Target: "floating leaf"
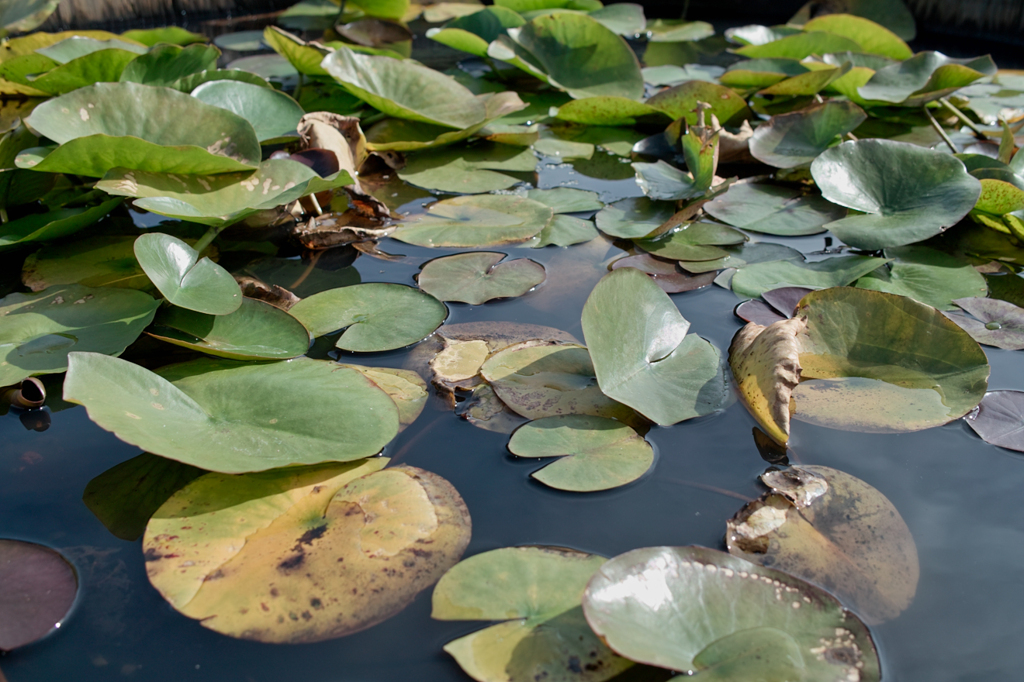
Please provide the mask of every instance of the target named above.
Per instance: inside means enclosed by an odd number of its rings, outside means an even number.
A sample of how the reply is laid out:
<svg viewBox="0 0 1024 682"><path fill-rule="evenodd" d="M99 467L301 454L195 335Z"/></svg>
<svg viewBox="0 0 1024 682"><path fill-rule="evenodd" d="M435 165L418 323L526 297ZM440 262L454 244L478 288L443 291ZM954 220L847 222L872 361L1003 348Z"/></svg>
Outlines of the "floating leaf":
<svg viewBox="0 0 1024 682"><path fill-rule="evenodd" d="M662 91L647 100L646 104L666 113L674 120L684 119L691 126L699 124L699 117L696 110L698 101L712 105L704 111L706 116L714 116L724 125L738 124L739 120L749 116L749 110L743 98L729 88L713 83L702 81L691 81Z"/></svg>
<svg viewBox="0 0 1024 682"><path fill-rule="evenodd" d="M356 460L377 454L398 432L398 411L390 397L374 383L355 370L338 367L336 363L305 358L266 364L246 364L206 358L162 369L165 378L132 363L92 353L73 353L64 389L65 400L85 405L89 418L121 439L155 454L211 471L242 473L298 464Z"/></svg>
<svg viewBox="0 0 1024 682"><path fill-rule="evenodd" d="M726 390L718 349L694 334L686 335L689 324L680 314L671 299L643 273L629 267L608 274L598 283L588 298L583 311L582 326L601 390L610 397L631 407L661 425L667 425L713 412L725 402Z"/></svg>
<svg viewBox="0 0 1024 682"><path fill-rule="evenodd" d="M622 199L606 206L595 217L597 227L603 232L609 235L626 239L633 239L645 237L659 228L675 214L674 206L670 203L655 201L647 197Z"/></svg>
<svg viewBox="0 0 1024 682"><path fill-rule="evenodd" d="M645 82L650 85L657 86L673 86L693 80L701 80L709 82L718 82L725 70L723 67L713 65L693 64L686 64L681 66L667 65L648 67L642 69Z"/></svg>
<svg viewBox="0 0 1024 682"><path fill-rule="evenodd" d="M574 667L591 666L574 676L587 682L604 682L632 666L631 662L614 654L593 633L582 616L580 598L588 579L606 559L567 549L527 546L502 548L476 555L459 563L440 580L434 590L432 617L439 620L501 620L505 621L448 643L444 648L472 678L486 682L524 682L537 679L561 679Z"/></svg>
<svg viewBox="0 0 1024 682"><path fill-rule="evenodd" d="M780 244L755 242L723 247L720 249L728 255L711 260L692 261L688 260L680 262L680 266L686 271L692 273L704 273L729 268L740 269L757 263L782 260L799 262L803 260L803 255L795 249Z"/></svg>
<svg viewBox="0 0 1024 682"><path fill-rule="evenodd" d="M289 312L317 337L344 329L336 344L339 349L358 352L371 352L397 349L414 344L432 334L447 316L448 311L445 305L433 297L405 285L389 283L368 283L328 290L308 297L293 306Z"/></svg>
<svg viewBox="0 0 1024 682"><path fill-rule="evenodd" d="M846 37L858 43L862 52L882 55L895 60L905 60L913 56L913 52L901 38L888 29L869 19L851 14L837 13L816 17L804 25L804 31L822 31Z"/></svg>
<svg viewBox="0 0 1024 682"><path fill-rule="evenodd" d="M183 48L175 45L158 45L145 54L138 57L126 66L120 77L120 82L134 82L148 85L174 87L175 82L191 75L216 69L220 52L216 47L200 44Z"/></svg>
<svg viewBox="0 0 1024 682"><path fill-rule="evenodd" d="M114 167L164 173L205 174L250 170L259 164L261 150L252 126L241 117L175 90L130 83L99 83L47 101L39 105L24 122L33 130L61 145L40 160L26 152L19 156L18 165L40 171L62 172L101 178Z"/></svg>
<svg viewBox="0 0 1024 682"><path fill-rule="evenodd" d="M907 296L928 305L944 310L954 310L954 299L970 297L984 297L987 293L987 286L984 278L967 261L921 245L885 249L886 257L894 259L886 268L880 268L857 280L856 287Z"/></svg>
<svg viewBox="0 0 1024 682"><path fill-rule="evenodd" d="M573 414L543 418L530 422L518 428L513 434L507 447L516 456L534 458L561 457L554 462L531 474L532 477L553 488L578 492L587 492L610 489L632 482L644 474L653 464L654 455L651 446L630 427L612 419L587 415Z"/></svg>
<svg viewBox="0 0 1024 682"><path fill-rule="evenodd" d="M184 486L207 472L199 468L147 453L143 453L106 471L89 481L83 493L83 502L114 536L133 543L140 538L154 512L173 494Z"/></svg>
<svg viewBox="0 0 1024 682"><path fill-rule="evenodd" d="M966 421L973 431L987 443L1024 453L1024 392L1004 390L986 393L976 410L966 416Z"/></svg>
<svg viewBox="0 0 1024 682"><path fill-rule="evenodd" d="M491 252L474 252L447 256L430 261L423 266L417 280L420 289L442 301L454 301L477 305L496 298L508 298L521 296L542 283L546 277L544 267L532 260L523 258L502 262L507 254Z"/></svg>
<svg viewBox="0 0 1024 682"><path fill-rule="evenodd" d="M835 34L823 31L811 31L794 34L775 39L766 43L755 45L747 45L736 50L736 53L749 58L785 58L801 60L812 55L850 51L855 52L861 52L862 48L858 43L848 38Z"/></svg>
<svg viewBox="0 0 1024 682"><path fill-rule="evenodd" d="M63 372L68 366L67 354L75 350L118 355L139 336L152 319L159 304L146 294L129 290L109 288L92 288L72 284L54 286L35 294L12 293L0 300L0 316L5 321L0 327L0 386L12 385L31 375Z"/></svg>
<svg viewBox="0 0 1024 682"><path fill-rule="evenodd" d="M177 307L164 307L155 318L149 334L164 341L215 356L233 359L289 359L305 354L309 347L309 334L303 325L286 312L264 302L244 297L238 310L225 315L211 315Z"/></svg>
<svg viewBox="0 0 1024 682"><path fill-rule="evenodd" d="M666 201L673 201L693 199L702 196L708 188L696 183L691 175L680 170L661 160L654 163L638 162L631 164L636 173L637 183L646 196L653 200Z"/></svg>
<svg viewBox="0 0 1024 682"><path fill-rule="evenodd" d="M296 128L304 113L302 107L289 96L273 89L233 80L216 80L203 83L191 92L192 96L208 104L219 107L234 113L251 123L259 140L263 142L284 136L296 136Z"/></svg>
<svg viewBox="0 0 1024 682"><path fill-rule="evenodd" d="M435 247L468 247L493 246L524 241L540 233L552 218L552 209L536 201L513 195L479 195L460 197L439 201L430 206L427 213L414 215L401 221L392 237L401 241L422 246Z"/></svg>
<svg viewBox="0 0 1024 682"><path fill-rule="evenodd" d="M275 643L320 642L358 632L395 615L460 559L470 537L470 517L460 496L445 478L407 465L383 470L386 458L343 465L334 465L234 476L207 474L184 487L156 512L143 539L149 580L176 610L215 631L238 638Z"/></svg>
<svg viewBox="0 0 1024 682"><path fill-rule="evenodd" d="M845 215L845 210L817 195L806 195L800 188L771 185L763 183L737 183L730 186L727 192L704 205L704 210L717 219L737 227L752 231L781 236L799 236L819 233L825 230L824 224L837 220Z"/></svg>
<svg viewBox="0 0 1024 682"><path fill-rule="evenodd" d="M93 224L106 216L121 203L121 199L112 199L90 208L70 208L53 210L42 213L32 214L0 224L0 251L35 242L47 242L56 240L79 231Z"/></svg>
<svg viewBox="0 0 1024 682"><path fill-rule="evenodd" d="M718 551L699 547L654 547L632 550L609 561L600 568L589 583L583 597L583 610L593 630L614 650L636 661L682 671L695 671L695 679L726 680L732 679L813 680L820 682L877 682L881 676L879 660L866 626L828 593L786 573L768 569Z"/></svg>
<svg viewBox="0 0 1024 682"><path fill-rule="evenodd" d="M730 65L720 79L721 83L730 87L740 89L760 89L780 82L788 78L807 73L811 70L797 59L783 58L758 58L736 62Z"/></svg>
<svg viewBox="0 0 1024 682"><path fill-rule="evenodd" d="M952 302L974 317L968 317L960 313L953 313L948 316L979 343L1009 350L1024 350L1024 310L1010 302L991 298L973 297L964 297Z"/></svg>
<svg viewBox="0 0 1024 682"><path fill-rule="evenodd" d="M242 301L242 296L237 284L228 272L208 258L203 257L184 241L163 233L147 233L135 240L134 251L139 263L149 278L170 303L183 308L213 315L225 315L238 309Z"/></svg>
<svg viewBox="0 0 1024 682"><path fill-rule="evenodd" d="M558 108L556 117L562 120L583 125L614 126L632 126L638 123L667 123L672 119L668 114L648 104L624 97L612 96L601 96L577 99L567 103Z"/></svg>
<svg viewBox="0 0 1024 682"><path fill-rule="evenodd" d="M454 49L463 51L482 58L486 57L488 45L502 35L507 35L508 28L516 28L526 23L525 19L514 11L500 5L495 5L481 8L471 14L453 19L440 28L429 29L426 33L427 37Z"/></svg>
<svg viewBox="0 0 1024 682"><path fill-rule="evenodd" d="M531 151L504 145L483 145L467 149L448 148L423 152L410 156L405 167L397 172L401 179L416 186L448 192L474 194L509 188L518 183L519 179L494 171L534 172L538 161Z"/></svg>
<svg viewBox="0 0 1024 682"><path fill-rule="evenodd" d="M73 566L56 551L38 544L16 540L0 539L0 582L5 587L0 593L0 651L9 651L36 641L60 626L73 605L78 589L78 580Z"/></svg>
<svg viewBox="0 0 1024 682"><path fill-rule="evenodd" d="M906 60L877 70L868 82L858 89L858 94L866 100L895 103L907 106L919 106L947 95L981 78L995 74L995 65L989 56L970 59L952 59L939 52L921 52Z"/></svg>
<svg viewBox="0 0 1024 682"><path fill-rule="evenodd" d="M825 225L842 241L857 248L872 250L917 242L937 234L960 220L974 207L981 190L979 180L969 175L961 162L947 154L911 144L887 140L869 139L843 143L824 152L811 163L811 172L824 197L831 202L866 213L845 218Z"/></svg>
<svg viewBox="0 0 1024 682"><path fill-rule="evenodd" d="M152 47L160 43L183 45L207 41L204 35L188 31L178 26L168 26L150 29L136 29L127 31L121 34L123 38L135 41L141 44Z"/></svg>
<svg viewBox="0 0 1024 682"><path fill-rule="evenodd" d="M553 157L557 159L590 159L593 155L595 150L594 145L587 143L583 143L553 138L544 138L531 145L535 151L543 156Z"/></svg>
<svg viewBox="0 0 1024 682"><path fill-rule="evenodd" d="M727 257L728 252L718 247L741 244L748 239L742 232L718 223L701 221L686 224L662 236L652 239L639 239L635 241L636 245L645 251L665 259L690 261L711 260Z"/></svg>
<svg viewBox="0 0 1024 682"><path fill-rule="evenodd" d="M781 168L790 168L811 162L841 136L853 130L868 117L862 109L852 102L829 102L813 105L795 112L772 117L766 124L758 126L750 140L750 152L757 159L769 165Z"/></svg>
<svg viewBox="0 0 1024 682"><path fill-rule="evenodd" d="M590 241L597 238L599 234L592 221L580 219L572 216L556 214L552 219L537 236L524 244L533 248L539 248L550 245L563 247Z"/></svg>
<svg viewBox="0 0 1024 682"><path fill-rule="evenodd" d="M533 189L526 191L525 196L530 199L551 207L556 214L592 211L603 209L604 205L596 192L566 187L558 187L550 189Z"/></svg>
<svg viewBox="0 0 1024 682"><path fill-rule="evenodd" d="M818 585L837 597L854 610L868 623L878 623L893 619L909 606L915 596L920 572L916 547L909 529L897 510L883 494L863 481L840 471L823 466L794 466L787 469L766 472L760 478L772 491L745 506L727 524L726 541L730 553L758 564L767 565Z"/></svg>
<svg viewBox="0 0 1024 682"><path fill-rule="evenodd" d="M0 69L4 77L29 87L37 91L51 95L65 94L83 87L106 81L117 81L127 66L138 56L136 52L112 48L87 53L65 63L50 61L45 65L39 63L42 58L42 53L28 55L8 61ZM46 71L37 75L31 72Z"/></svg>
<svg viewBox="0 0 1024 682"><path fill-rule="evenodd" d="M885 259L860 256L843 256L810 263L800 263L789 260L772 261L754 264L739 270L732 279L731 287L738 296L749 298L757 297L766 291L788 286L795 286L821 289L848 285L886 263Z"/></svg>
<svg viewBox="0 0 1024 682"><path fill-rule="evenodd" d="M364 375L389 395L397 407L399 415L400 431L414 422L421 413L425 406L429 396L427 386L418 373L410 370L399 369L384 367L370 367L348 364L341 364L341 366L353 369Z"/></svg>
<svg viewBox="0 0 1024 682"><path fill-rule="evenodd" d="M677 293L689 291L708 286L712 283L717 273L710 272L696 276L685 274L673 262L662 260L648 254L639 254L614 261L610 266L612 270L628 267L637 269L646 274L666 293Z"/></svg>

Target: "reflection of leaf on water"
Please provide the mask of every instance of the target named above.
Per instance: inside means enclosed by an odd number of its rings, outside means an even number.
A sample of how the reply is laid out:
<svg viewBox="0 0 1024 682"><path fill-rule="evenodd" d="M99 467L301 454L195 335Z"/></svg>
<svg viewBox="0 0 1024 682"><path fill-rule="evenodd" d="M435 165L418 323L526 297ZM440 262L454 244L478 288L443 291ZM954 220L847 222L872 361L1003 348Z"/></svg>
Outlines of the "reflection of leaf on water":
<svg viewBox="0 0 1024 682"><path fill-rule="evenodd" d="M882 493L857 478L831 468L818 466L795 466L788 469L767 472L760 478L773 490L746 506L727 523L726 539L730 553L802 578L819 585L838 597L871 624L891 620L910 605L915 595L920 571L916 546L910 532L898 511Z"/></svg>

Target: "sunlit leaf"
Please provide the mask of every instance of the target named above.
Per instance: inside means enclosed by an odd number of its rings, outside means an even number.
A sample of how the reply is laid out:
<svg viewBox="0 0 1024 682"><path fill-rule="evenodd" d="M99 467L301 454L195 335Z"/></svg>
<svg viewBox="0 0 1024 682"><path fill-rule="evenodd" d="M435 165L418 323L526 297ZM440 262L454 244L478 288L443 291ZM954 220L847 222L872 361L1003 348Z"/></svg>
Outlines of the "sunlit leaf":
<svg viewBox="0 0 1024 682"><path fill-rule="evenodd" d="M816 17L804 25L804 31L823 31L852 39L858 44L863 52L882 55L897 60L905 60L913 56L913 52L901 38L887 28L861 16L855 16L851 14L836 13Z"/></svg>
<svg viewBox="0 0 1024 682"><path fill-rule="evenodd" d="M829 101L811 106L796 112L775 116L765 124L758 126L750 140L750 152L757 159L774 167L789 168L811 162L841 136L853 130L868 117L857 105L851 102L833 102Z"/></svg>
<svg viewBox="0 0 1024 682"><path fill-rule="evenodd" d="M408 157L406 166L398 172L399 177L411 184L428 189L469 194L474 194L509 188L518 183L519 179L497 171L522 172L533 172L537 165L537 159L531 151L505 145L481 145L470 148L449 148L420 152Z"/></svg>
<svg viewBox="0 0 1024 682"><path fill-rule="evenodd" d="M954 310L954 299L973 297L983 297L988 293L985 278L964 260L921 245L885 249L886 257L894 259L887 267L880 268L857 280L857 287L907 296L926 304L944 310Z"/></svg>
<svg viewBox="0 0 1024 682"><path fill-rule="evenodd" d="M453 19L440 28L429 29L426 34L427 37L454 49L470 53L478 57L486 57L488 45L502 35L507 35L507 29L521 26L527 22L516 12L500 5L494 5L482 8L468 15Z"/></svg>
<svg viewBox="0 0 1024 682"><path fill-rule="evenodd" d="M252 124L258 139L262 142L284 136L296 136L296 126L305 112L292 98L285 94L272 89L233 80L217 80L204 83L191 92L192 96L204 102L230 111L247 120Z"/></svg>
<svg viewBox="0 0 1024 682"><path fill-rule="evenodd" d="M148 52L136 58L126 66L119 79L123 82L133 82L156 86L171 86L180 79L202 72L216 69L220 51L216 47L198 44L182 48L175 45L158 45Z"/></svg>
<svg viewBox="0 0 1024 682"><path fill-rule="evenodd" d="M223 315L236 311L242 303L242 295L235 281L228 272L207 257L200 258L200 254L185 242L169 235L154 232L143 235L136 239L134 246L135 255L146 274L164 297L176 306L213 315Z"/></svg>
<svg viewBox="0 0 1024 682"><path fill-rule="evenodd" d="M554 215L551 208L533 200L513 195L473 195L438 201L430 206L427 213L413 215L401 221L392 237L401 241L423 246L438 247L465 247L494 246L525 241L540 233Z"/></svg>
<svg viewBox="0 0 1024 682"><path fill-rule="evenodd" d="M454 301L477 305L496 298L509 298L521 296L542 283L546 277L544 266L529 259L521 258L502 262L507 254L491 252L473 252L447 256L430 261L424 265L417 279L420 289L442 301Z"/></svg>
<svg viewBox="0 0 1024 682"><path fill-rule="evenodd" d="M738 271L731 281L732 290L739 296L749 298L757 297L763 292L786 286L796 286L821 289L848 285L887 262L885 259L860 256L841 256L815 262L803 263L786 260L772 261L753 264Z"/></svg>
<svg viewBox="0 0 1024 682"><path fill-rule="evenodd" d="M850 51L857 52L862 51L861 45L849 38L823 31L814 31L798 33L779 38L766 43L755 45L751 44L737 49L737 53L749 58L778 58L803 59L813 54L821 55L827 53Z"/></svg>
<svg viewBox="0 0 1024 682"><path fill-rule="evenodd" d="M419 374L415 371L385 367L370 367L341 363L341 366L353 369L359 372L369 379L388 394L398 409L400 431L414 422L422 412L429 397L427 385Z"/></svg>
<svg viewBox="0 0 1024 682"><path fill-rule="evenodd" d="M805 194L801 188L757 183L734 183L726 192L703 206L705 211L719 220L746 230L781 236L799 236L823 232L825 224L837 220L845 215L844 209L814 194Z"/></svg>
<svg viewBox="0 0 1024 682"><path fill-rule="evenodd" d="M970 59L952 59L939 52L921 52L906 60L877 70L868 82L857 90L860 96L867 100L902 104L906 106L918 106L945 96L986 76L994 75L996 69L991 57L987 56Z"/></svg>
<svg viewBox="0 0 1024 682"><path fill-rule="evenodd" d="M662 258L684 261L712 260L726 257L729 253L718 247L741 244L748 239L743 233L733 228L717 223L701 221L690 223L654 239L638 239L635 243L641 249Z"/></svg>
<svg viewBox="0 0 1024 682"><path fill-rule="evenodd" d="M731 89L717 84L703 81L690 81L662 91L647 100L646 104L667 114L674 119L684 119L688 125L698 125L699 117L696 111L698 101L712 105L705 112L706 116L714 115L723 125L738 124L739 120L748 117L750 113L745 101Z"/></svg>
<svg viewBox="0 0 1024 682"><path fill-rule="evenodd" d="M646 197L622 199L606 206L594 216L597 226L602 232L615 237L633 239L645 237L659 228L676 213L671 203L654 201Z"/></svg>

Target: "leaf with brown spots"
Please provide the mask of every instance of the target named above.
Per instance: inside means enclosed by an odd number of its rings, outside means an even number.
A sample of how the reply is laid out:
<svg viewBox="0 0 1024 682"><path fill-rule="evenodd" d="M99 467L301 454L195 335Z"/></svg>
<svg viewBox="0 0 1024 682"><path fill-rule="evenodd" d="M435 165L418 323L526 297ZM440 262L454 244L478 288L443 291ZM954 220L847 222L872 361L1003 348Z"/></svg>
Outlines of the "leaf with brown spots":
<svg viewBox="0 0 1024 682"><path fill-rule="evenodd" d="M395 615L458 561L469 541L471 524L464 502L448 482L435 474L405 466L380 471L387 459L372 459L350 464L278 470L241 476L206 475L185 487L156 512L147 529L144 544L150 581L179 612L224 635L272 643L301 643L322 641L358 632Z"/></svg>

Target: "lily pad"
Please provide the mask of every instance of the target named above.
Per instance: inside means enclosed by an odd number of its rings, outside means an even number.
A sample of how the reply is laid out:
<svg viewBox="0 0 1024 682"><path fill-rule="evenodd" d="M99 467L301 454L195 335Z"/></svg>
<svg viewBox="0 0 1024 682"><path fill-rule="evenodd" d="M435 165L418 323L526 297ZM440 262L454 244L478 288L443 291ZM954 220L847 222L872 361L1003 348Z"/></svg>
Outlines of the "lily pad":
<svg viewBox="0 0 1024 682"><path fill-rule="evenodd" d="M546 277L544 267L533 260L522 258L502 262L507 254L492 252L473 252L447 256L430 261L423 266L417 280L420 289L442 301L454 301L477 305L496 298L509 298L521 296L542 283Z"/></svg>
<svg viewBox="0 0 1024 682"><path fill-rule="evenodd" d="M979 343L1009 350L1024 350L1024 310L1011 302L991 298L973 297L966 297L952 301L973 317L954 312L948 316Z"/></svg>
<svg viewBox="0 0 1024 682"><path fill-rule="evenodd" d="M769 42L757 45L747 45L737 49L736 53L748 58L785 58L801 60L812 55L850 51L855 52L861 52L862 48L860 44L849 38L821 30L798 33L778 38Z"/></svg>
<svg viewBox="0 0 1024 682"><path fill-rule="evenodd" d="M628 267L637 269L646 274L666 293L678 293L698 289L712 284L717 272L711 272L703 273L696 276L687 274L681 271L674 262L659 259L648 254L639 254L614 261L610 266L612 270Z"/></svg>
<svg viewBox="0 0 1024 682"><path fill-rule="evenodd" d="M583 610L592 628L612 649L636 661L682 671L693 671L695 680L758 679L877 682L881 676L879 661L867 627L828 593L786 573L771 570L715 550L698 547L652 547L630 551L605 563L590 581L583 597Z"/></svg>
<svg viewBox="0 0 1024 682"><path fill-rule="evenodd" d="M703 196L709 187L697 181L689 174L663 161L659 160L654 163L635 162L631 165L635 171L638 185L647 197L653 200L668 201L688 200ZM714 170L706 180L710 182Z"/></svg>
<svg viewBox="0 0 1024 682"><path fill-rule="evenodd" d="M589 159L593 156L595 149L593 144L576 142L554 138L543 138L534 143L532 147L538 154L557 159Z"/></svg>
<svg viewBox="0 0 1024 682"><path fill-rule="evenodd" d="M614 488L634 481L643 475L653 464L654 454L650 445L630 427L613 419L586 415L573 414L549 417L529 422L515 430L507 447L516 456L532 458L561 457L554 462L531 474L532 477L553 488L577 492L589 492Z"/></svg>
<svg viewBox="0 0 1024 682"><path fill-rule="evenodd" d="M138 57L126 66L120 77L120 82L133 82L155 86L173 87L176 81L195 74L216 69L220 51L216 47L202 44L195 44L184 48L176 45L159 45L153 48L149 52Z"/></svg>
<svg viewBox="0 0 1024 682"><path fill-rule="evenodd" d="M342 363L341 366L353 369L359 372L369 379L388 394L398 408L400 431L414 422L422 412L429 397L427 385L419 374L415 371L385 367L368 367Z"/></svg>
<svg viewBox="0 0 1024 682"><path fill-rule="evenodd" d="M238 309L242 301L242 295L237 283L228 272L208 258L203 257L184 241L163 233L147 233L135 240L134 251L139 263L152 282L170 303L183 308L213 315L226 315Z"/></svg>
<svg viewBox="0 0 1024 682"><path fill-rule="evenodd" d="M296 129L299 121L305 113L300 105L289 96L274 89L234 80L215 80L204 83L193 90L191 95L203 102L233 112L251 123L260 142L266 141L285 136L297 136Z"/></svg>
<svg viewBox="0 0 1024 682"><path fill-rule="evenodd" d="M259 163L261 150L252 126L239 116L175 90L132 83L99 83L44 102L35 108L25 122L34 131L57 142L60 146L41 159L25 151L19 156L17 165L40 171L59 172L98 177L117 167L163 173L210 174L254 169Z"/></svg>
<svg viewBox="0 0 1024 682"><path fill-rule="evenodd" d="M690 81L658 93L647 100L646 104L667 114L674 120L683 119L691 126L699 124L699 117L696 110L698 101L712 105L704 111L706 116L714 115L723 125L732 125L749 116L750 112L743 98L731 89L718 84L701 81Z"/></svg>
<svg viewBox="0 0 1024 682"><path fill-rule="evenodd" d="M74 353L70 358L70 366L64 388L64 399L84 405L92 420L125 441L156 454L211 471L242 473L292 465L355 460L377 454L398 432L398 410L389 396L374 383L355 370L338 367L335 363L304 358L267 364L247 364L205 358L161 370L170 380L132 363L93 353Z"/></svg>
<svg viewBox="0 0 1024 682"><path fill-rule="evenodd" d="M831 468L819 466L794 466L787 469L766 472L760 478L772 490L745 506L727 523L726 542L730 553L757 564L767 565L818 585L844 602L868 623L874 624L894 619L911 604L916 592L920 571L916 546L911 532L895 507L881 492L859 479Z"/></svg>
<svg viewBox="0 0 1024 682"><path fill-rule="evenodd" d="M53 285L79 284L90 287L114 287L153 291L152 284L139 265L133 250L135 237L126 235L93 237L79 240L67 240L61 243L44 247L27 258L23 266L22 281L30 289L37 292Z"/></svg>
<svg viewBox="0 0 1024 682"><path fill-rule="evenodd" d="M790 168L811 162L841 136L853 130L868 118L863 110L852 102L829 102L814 105L792 113L775 116L765 124L758 126L750 140L750 152L757 159L769 165L781 168Z"/></svg>
<svg viewBox="0 0 1024 682"><path fill-rule="evenodd" d="M112 81L116 82L130 63L137 58L138 54L132 51L111 48L87 53L65 63L48 62L45 66L40 63L41 53L21 57L7 62L1 68L3 77L27 86L37 91L51 95L64 94L99 82ZM33 77L31 71L46 71Z"/></svg>
<svg viewBox="0 0 1024 682"><path fill-rule="evenodd" d="M507 35L508 28L516 28L526 23L525 19L516 12L501 5L495 5L481 8L471 14L453 19L440 28L429 29L426 34L427 37L454 49L467 52L481 58L486 57L488 45L502 35Z"/></svg>
<svg viewBox="0 0 1024 682"><path fill-rule="evenodd" d="M343 465L334 465L234 476L211 473L190 483L164 504L150 521L143 541L149 580L177 611L213 630L237 638L276 643L316 642L341 637L370 627L400 612L460 559L470 537L470 517L460 496L444 478L406 465L382 470L386 458Z"/></svg>
<svg viewBox="0 0 1024 682"><path fill-rule="evenodd" d="M684 261L712 260L726 257L729 253L718 247L740 245L749 238L738 230L719 223L700 221L687 224L655 239L641 239L635 240L636 245L645 251L661 258Z"/></svg>
<svg viewBox="0 0 1024 682"><path fill-rule="evenodd" d="M291 315L267 303L245 297L236 311L225 315L211 315L177 307L164 307L156 317L148 334L164 341L215 356L233 359L287 359L304 355L309 347L309 332Z"/></svg>
<svg viewBox="0 0 1024 682"><path fill-rule="evenodd" d="M844 218L825 225L842 241L857 248L872 250L917 242L935 235L962 219L974 206L981 192L980 182L968 174L961 161L947 154L907 143L876 139L843 143L824 152L811 163L811 172L824 197L832 202L865 213Z"/></svg>
<svg viewBox="0 0 1024 682"><path fill-rule="evenodd" d="M891 263L857 280L856 287L882 291L909 297L942 310L955 310L954 299L973 297L984 297L987 293L987 285L984 277L966 261L951 255L923 246L908 246L884 250L886 257L894 259Z"/></svg>
<svg viewBox="0 0 1024 682"><path fill-rule="evenodd" d="M435 298L408 286L389 283L368 283L328 290L306 298L292 306L288 311L316 337L345 329L335 346L344 350L358 352L371 352L398 349L417 343L430 335L442 324L448 313L446 306Z"/></svg>
<svg viewBox="0 0 1024 682"><path fill-rule="evenodd" d="M418 63L377 56L359 54L344 47L339 47L323 59L322 65L326 72L350 92L375 108L391 116L458 129L466 128L483 121L486 114L484 102L452 78Z"/></svg>
<svg viewBox="0 0 1024 682"><path fill-rule="evenodd" d="M676 213L672 203L655 201L647 197L622 199L606 206L595 217L596 225L603 232L611 236L626 239L635 239L645 237L658 229Z"/></svg>
<svg viewBox="0 0 1024 682"><path fill-rule="evenodd" d="M550 189L533 189L526 191L525 196L528 198L548 206L557 214L582 212L600 210L606 205L599 199L599 195L595 192L567 187L557 187Z"/></svg>
<svg viewBox="0 0 1024 682"><path fill-rule="evenodd" d="M0 386L12 385L29 376L62 372L68 367L68 352L85 351L118 355L139 336L152 319L159 304L143 292L111 288L91 288L74 284L54 286L35 294L12 293L0 300L0 316L5 322L0 328Z"/></svg>
<svg viewBox="0 0 1024 682"><path fill-rule="evenodd" d="M780 244L756 242L722 247L721 251L726 252L725 256L711 260L690 260L680 261L680 267L687 272L697 274L730 268L737 269L744 268L757 263L784 260L799 262L803 261L803 255L795 249Z"/></svg>
<svg viewBox="0 0 1024 682"><path fill-rule="evenodd" d="M882 55L895 60L905 60L913 56L913 51L899 36L885 27L867 18L846 13L836 13L816 17L804 24L803 31L822 31L846 37L858 43L862 52Z"/></svg>
<svg viewBox="0 0 1024 682"><path fill-rule="evenodd" d="M858 94L866 100L900 104L907 106L918 106L945 96L986 76L995 75L996 68L990 56L967 59L952 59L939 52L926 51L921 52L906 60L877 70L868 82L858 89Z"/></svg>
<svg viewBox="0 0 1024 682"><path fill-rule="evenodd" d="M821 289L848 285L886 263L886 259L861 256L843 256L810 263L801 263L788 260L771 261L753 264L738 271L732 279L731 288L738 296L749 298L760 296L763 292L787 286L795 286Z"/></svg>
<svg viewBox="0 0 1024 682"><path fill-rule="evenodd" d="M513 195L470 195L439 201L430 206L427 213L413 215L401 221L392 237L400 241L427 247L467 247L494 246L525 241L537 235L553 219L552 209L536 201Z"/></svg>
<svg viewBox="0 0 1024 682"><path fill-rule="evenodd" d="M556 117L562 120L583 125L616 126L632 126L637 124L668 123L671 119L670 115L657 108L636 100L618 96L601 96L577 99L567 103L558 108Z"/></svg>
<svg viewBox="0 0 1024 682"><path fill-rule="evenodd" d="M800 236L825 232L825 224L842 218L846 213L844 209L817 195L807 195L801 188L755 183L735 183L722 195L704 205L704 210L715 218L734 226L756 232L781 236Z"/></svg>
<svg viewBox="0 0 1024 682"><path fill-rule="evenodd" d="M718 349L694 334L686 335L689 326L667 294L644 274L631 268L622 268L602 278L588 298L583 310L582 326L601 390L610 397L631 407L660 425L668 425L713 412L725 402L727 391Z"/></svg>
<svg viewBox="0 0 1024 682"><path fill-rule="evenodd" d="M993 391L986 394L976 409L966 417L966 421L973 431L987 443L1020 452L1024 452L1024 403L1024 391Z"/></svg>
<svg viewBox="0 0 1024 682"><path fill-rule="evenodd" d="M420 152L408 158L406 166L398 172L399 177L406 182L427 189L470 194L474 194L509 188L521 181L517 178L495 171L533 172L537 165L537 159L531 151L504 145L481 145L466 149L449 148Z"/></svg>
<svg viewBox="0 0 1024 682"><path fill-rule="evenodd" d="M78 589L77 575L71 564L56 551L38 544L16 540L0 539L0 581L4 586L0 599L0 651L9 651L36 641L60 626L73 605Z"/></svg>
<svg viewBox="0 0 1024 682"><path fill-rule="evenodd" d="M439 620L461 620L506 621L449 642L444 648L472 678L487 682L503 682L542 679L559 679L583 662L592 667L579 677L587 682L605 682L632 666L632 662L615 655L593 633L582 616L579 599L588 580L605 558L568 549L527 546L502 548L476 555L459 563L440 580L434 590L432 617Z"/></svg>
<svg viewBox="0 0 1024 682"><path fill-rule="evenodd" d="M550 245L563 247L590 241L597 238L599 234L592 221L582 219L567 215L556 214L543 230L525 244L533 248L539 248Z"/></svg>
<svg viewBox="0 0 1024 682"><path fill-rule="evenodd" d="M0 224L0 251L35 242L47 242L56 240L79 231L101 220L120 204L121 199L112 199L90 208L69 208L53 210L42 213L32 214Z"/></svg>

